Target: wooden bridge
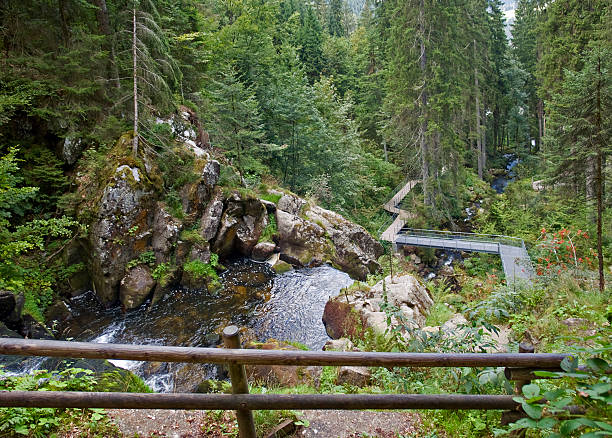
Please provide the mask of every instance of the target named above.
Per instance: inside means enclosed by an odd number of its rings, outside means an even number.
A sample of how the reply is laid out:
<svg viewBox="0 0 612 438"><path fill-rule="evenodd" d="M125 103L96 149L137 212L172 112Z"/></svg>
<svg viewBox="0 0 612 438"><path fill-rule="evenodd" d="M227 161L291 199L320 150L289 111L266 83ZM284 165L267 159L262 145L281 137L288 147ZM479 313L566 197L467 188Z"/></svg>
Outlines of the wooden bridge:
<svg viewBox="0 0 612 438"><path fill-rule="evenodd" d="M410 228L406 226L406 220L414 217L414 214L401 209L401 202L410 191L419 181L415 180L402 182L393 196L384 206L385 210L393 214L393 222L381 233L381 240L392 242L395 250L400 246L417 246L448 250L491 253L500 255L507 283L523 282L529 284L534 276L534 270L522 239L507 236L432 230Z"/></svg>

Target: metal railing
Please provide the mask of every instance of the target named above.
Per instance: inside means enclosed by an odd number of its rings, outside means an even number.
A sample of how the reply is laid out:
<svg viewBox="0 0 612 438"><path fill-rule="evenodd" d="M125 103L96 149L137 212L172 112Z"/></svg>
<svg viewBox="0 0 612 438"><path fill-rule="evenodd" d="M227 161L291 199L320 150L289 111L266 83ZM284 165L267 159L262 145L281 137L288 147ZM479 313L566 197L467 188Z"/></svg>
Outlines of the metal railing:
<svg viewBox="0 0 612 438"><path fill-rule="evenodd" d="M522 248L526 250L523 239L509 236L488 234L471 233L435 230L409 228L403 227L397 234L418 237L452 240L460 240L473 241L487 243L499 243L497 244Z"/></svg>
<svg viewBox="0 0 612 438"><path fill-rule="evenodd" d="M226 364L229 368L233 394L136 393L0 391L0 407L84 408L155 409L199 409L236 410L240 437L252 438L256 437L252 410L317 409L453 409L510 410L504 414L514 421L521 416L520 406L511 395L411 394L248 394L248 384L244 365L340 366L405 367L506 367L505 373L508 379L516 382L516 392L534 377L534 370L560 370L560 365L567 354L535 354L531 346L520 345L519 352L528 354L504 353L491 354L487 353L399 353L261 350L240 349L239 329L231 325L223 331L224 348L205 348L91 343L0 338L0 354L28 356L48 356L66 358L115 359L143 361Z"/></svg>

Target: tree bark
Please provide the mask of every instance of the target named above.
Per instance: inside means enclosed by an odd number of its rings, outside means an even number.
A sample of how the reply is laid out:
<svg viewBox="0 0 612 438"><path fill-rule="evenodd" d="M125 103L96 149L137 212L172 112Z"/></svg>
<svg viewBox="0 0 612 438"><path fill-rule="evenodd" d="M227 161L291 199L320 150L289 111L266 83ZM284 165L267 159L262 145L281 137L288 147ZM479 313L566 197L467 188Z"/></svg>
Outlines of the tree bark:
<svg viewBox="0 0 612 438"><path fill-rule="evenodd" d="M429 153L427 139L428 124L427 103L428 97L427 93L426 70L426 65L425 28L425 7L424 0L420 0L419 5L419 33L420 55L420 68L423 87L420 98L421 110L421 120L419 137L420 143L420 150L422 158L422 182L424 197L424 201L426 205L432 205L432 201L429 184Z"/></svg>
<svg viewBox="0 0 612 438"><path fill-rule="evenodd" d="M138 98L137 75L137 51L136 14L136 10L134 7L133 12L133 37L132 46L133 68L133 93L134 115L134 122L133 129L134 133L133 138L132 153L135 158L137 157L138 148L139 144L138 123Z"/></svg>
<svg viewBox="0 0 612 438"><path fill-rule="evenodd" d="M111 32L110 22L106 0L93 0L93 2L96 7L96 16L98 23L99 32L106 37L106 41L105 45L109 52L110 72L113 79L113 83L116 88L120 88L119 74L117 64L116 65L115 46L113 41L112 30Z"/></svg>
<svg viewBox="0 0 612 438"><path fill-rule="evenodd" d="M476 134L477 166L478 164L478 177L483 180L483 171L484 169L482 147L481 129L480 104L480 96L478 76L478 70L476 65L477 53L476 44L476 40L473 41L474 55L474 74L475 96Z"/></svg>
<svg viewBox="0 0 612 438"><path fill-rule="evenodd" d="M597 151L596 168L597 204L597 248L598 258L599 286L600 292L603 293L605 289L605 284L603 260L602 235L603 217L603 174L602 170L603 158L603 142L607 141L602 136L602 110L601 95L602 81L601 58L598 58L598 79L596 99L597 110L596 119L596 124L597 130L596 135L600 138L596 142Z"/></svg>

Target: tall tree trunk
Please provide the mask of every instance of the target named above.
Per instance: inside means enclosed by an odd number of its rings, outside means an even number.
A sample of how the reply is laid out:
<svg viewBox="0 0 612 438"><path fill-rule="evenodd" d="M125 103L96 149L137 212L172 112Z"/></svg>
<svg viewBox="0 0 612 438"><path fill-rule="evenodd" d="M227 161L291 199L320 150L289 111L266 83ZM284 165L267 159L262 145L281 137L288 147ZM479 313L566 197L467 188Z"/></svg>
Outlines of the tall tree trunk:
<svg viewBox="0 0 612 438"><path fill-rule="evenodd" d="M425 7L424 0L420 0L419 5L419 33L420 55L420 68L423 87L420 100L421 110L421 120L419 137L420 143L420 149L422 160L422 182L424 197L424 201L426 205L432 205L432 199L429 184L429 153L427 139L428 124L427 103L428 96L427 93L426 70L427 64L425 41Z"/></svg>
<svg viewBox="0 0 612 438"><path fill-rule="evenodd" d="M602 134L602 114L601 91L603 86L602 81L601 58L598 58L598 78L596 98L597 111L596 118L596 124L598 140L596 143L597 150L596 171L597 201L597 248L598 258L599 286L600 292L603 293L605 289L605 284L603 260L602 235L603 217L603 174L602 170L603 160L603 142L607 141Z"/></svg>
<svg viewBox="0 0 612 438"><path fill-rule="evenodd" d="M485 171L486 173L487 159L487 141L486 136L487 138L486 127L486 110L484 110L482 116L482 126L485 128L482 131L481 148L483 175Z"/></svg>
<svg viewBox="0 0 612 438"><path fill-rule="evenodd" d="M542 139L544 135L544 106L543 101L542 99L538 99L537 104L537 112L538 134L538 147L541 145Z"/></svg>
<svg viewBox="0 0 612 438"><path fill-rule="evenodd" d="M105 43L106 47L109 52L110 72L112 76L114 86L120 89L119 72L116 62L115 49L115 45L113 41L113 37L110 25L110 22L106 0L92 0L96 7L96 16L98 23L99 32L107 38Z"/></svg>
<svg viewBox="0 0 612 438"><path fill-rule="evenodd" d="M133 140L132 153L135 159L137 155L139 143L138 124L139 120L138 109L138 99L137 76L137 46L136 17L136 10L134 7L133 12L133 39L132 46L133 68L133 93L134 115L134 119L133 132L134 130Z"/></svg>
<svg viewBox="0 0 612 438"><path fill-rule="evenodd" d="M63 41L66 46L69 44L70 34L67 22L66 15L66 0L59 0L58 5L62 35Z"/></svg>
<svg viewBox="0 0 612 438"><path fill-rule="evenodd" d="M474 74L475 96L476 136L477 163L478 165L478 175L480 179L483 179L483 165L482 142L481 132L480 101L479 81L478 80L477 57L476 40L473 41L474 55Z"/></svg>

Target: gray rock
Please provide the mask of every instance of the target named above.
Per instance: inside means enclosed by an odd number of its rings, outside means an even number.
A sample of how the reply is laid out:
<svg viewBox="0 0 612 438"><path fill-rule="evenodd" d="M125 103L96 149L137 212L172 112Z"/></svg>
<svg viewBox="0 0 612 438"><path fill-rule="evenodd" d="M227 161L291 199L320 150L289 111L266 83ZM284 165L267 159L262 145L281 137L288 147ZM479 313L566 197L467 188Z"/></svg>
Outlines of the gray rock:
<svg viewBox="0 0 612 438"><path fill-rule="evenodd" d="M217 234L223 212L223 207L224 207L221 193L217 193L211 200L205 209L202 217L200 221L200 233L204 240L211 241Z"/></svg>
<svg viewBox="0 0 612 438"><path fill-rule="evenodd" d="M384 279L389 304L399 308L408 320L414 320L418 326L424 325L426 316L429 310L433 305L433 301L425 287L423 287L413 275L403 275L399 276L394 276L392 280L390 275ZM382 281L371 287L371 291L375 296L383 298L383 283Z"/></svg>
<svg viewBox="0 0 612 438"><path fill-rule="evenodd" d="M202 182L210 188L216 185L219 179L220 175L220 163L215 160L209 160L204 167L201 176Z"/></svg>
<svg viewBox="0 0 612 438"><path fill-rule="evenodd" d="M89 237L90 255L89 266L96 294L103 303L109 305L116 301L118 297L118 287L128 262L135 258L149 247L152 233L151 228L156 202L154 192L140 173L140 168L121 165L117 169L103 191L97 216L91 226Z"/></svg>
<svg viewBox="0 0 612 438"><path fill-rule="evenodd" d="M377 260L384 252L381 244L375 239L362 227L347 220L337 213L315 206L307 211L306 215L309 219L323 227L333 243L335 248L333 262L356 279L365 280L368 274L377 272L380 268Z"/></svg>
<svg viewBox="0 0 612 438"><path fill-rule="evenodd" d="M62 147L62 157L67 164L71 166L75 164L85 148L84 144L80 138L74 138L69 136L65 138Z"/></svg>
<svg viewBox="0 0 612 438"><path fill-rule="evenodd" d="M155 282L148 267L142 265L138 265L130 270L121 281L120 290L120 301L126 310L130 310L139 307L147 298L155 286Z"/></svg>
<svg viewBox="0 0 612 438"><path fill-rule="evenodd" d="M285 194L279 199L277 206L276 204L277 209L278 209L293 215L298 216L303 206L306 205L306 201L296 196Z"/></svg>
<svg viewBox="0 0 612 438"><path fill-rule="evenodd" d="M382 334L386 333L388 329L397 327L401 324L413 328L422 327L425 323L426 316L433 302L426 289L411 275L406 274L399 276L394 276L392 282L390 275L384 279L388 303L400 312L402 316L401 321L392 315L390 328L387 323L387 315L380 306L384 303L383 284L382 280L366 292L355 290L345 292L327 302L324 310L323 321L329 335L333 338L339 338L345 336L360 336L355 327L361 323L361 331L369 327L375 332Z"/></svg>
<svg viewBox="0 0 612 438"><path fill-rule="evenodd" d="M371 373L367 367L355 366L344 366L339 368L336 384L339 385L347 384L353 386L359 387L363 387L369 385L371 380Z"/></svg>
<svg viewBox="0 0 612 438"><path fill-rule="evenodd" d="M10 291L0 291L0 320L4 321L8 316L12 314L15 308L16 302L14 293Z"/></svg>
<svg viewBox="0 0 612 438"><path fill-rule="evenodd" d="M281 259L285 260L292 259L298 260L299 264L291 263L297 265L307 265L315 263L319 263L328 259L331 252L331 248L325 238L325 230L320 226L314 222L308 221L279 209L276 212L277 230L279 237L279 241L278 245L282 255Z"/></svg>
<svg viewBox="0 0 612 438"><path fill-rule="evenodd" d="M211 255L210 248L208 242L202 244L194 244L191 250L189 260L198 260L204 263L209 263Z"/></svg>
<svg viewBox="0 0 612 438"><path fill-rule="evenodd" d="M213 250L222 257L227 257L235 251L244 256L250 256L253 249L257 243L265 225L267 217L265 208L261 202L257 199L241 199L238 194L234 194L226 201L226 208L221 218L220 227L215 242L213 246Z"/></svg>
<svg viewBox="0 0 612 438"><path fill-rule="evenodd" d="M163 203L157 202L153 222L153 228L152 245L155 255L157 263L163 263L168 262L171 253L178 240L181 225L179 221L174 218L166 211Z"/></svg>
<svg viewBox="0 0 612 438"><path fill-rule="evenodd" d="M273 242L260 242L255 245L252 252L252 258L257 261L265 261L275 252L276 246Z"/></svg>
<svg viewBox="0 0 612 438"><path fill-rule="evenodd" d="M323 347L323 351L341 351L345 352L348 351L352 351L354 345L349 339L345 338L339 338L341 339L328 340Z"/></svg>

